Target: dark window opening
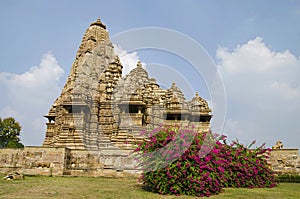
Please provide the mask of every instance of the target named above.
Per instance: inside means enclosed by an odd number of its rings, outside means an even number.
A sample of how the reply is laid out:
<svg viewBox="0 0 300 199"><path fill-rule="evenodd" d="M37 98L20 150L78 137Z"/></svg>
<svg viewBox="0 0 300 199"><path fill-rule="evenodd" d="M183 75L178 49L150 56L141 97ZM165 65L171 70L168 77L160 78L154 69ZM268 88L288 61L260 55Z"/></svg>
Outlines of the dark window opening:
<svg viewBox="0 0 300 199"><path fill-rule="evenodd" d="M181 120L181 114L167 114L167 118L165 119L170 120Z"/></svg>
<svg viewBox="0 0 300 199"><path fill-rule="evenodd" d="M144 113L145 108L141 106L133 105L129 105L129 113L139 113L139 109L140 109L140 113Z"/></svg>
<svg viewBox="0 0 300 199"><path fill-rule="evenodd" d="M209 122L210 118L205 116L199 116L197 117L193 117L192 121L195 122Z"/></svg>
<svg viewBox="0 0 300 199"><path fill-rule="evenodd" d="M138 113L138 107L136 106L130 105L129 108L129 113Z"/></svg>
<svg viewBox="0 0 300 199"><path fill-rule="evenodd" d="M68 113L73 113L72 106L64 106L64 107Z"/></svg>
<svg viewBox="0 0 300 199"><path fill-rule="evenodd" d="M79 113L86 112L87 110L85 107L79 106L65 105L64 107L68 113Z"/></svg>

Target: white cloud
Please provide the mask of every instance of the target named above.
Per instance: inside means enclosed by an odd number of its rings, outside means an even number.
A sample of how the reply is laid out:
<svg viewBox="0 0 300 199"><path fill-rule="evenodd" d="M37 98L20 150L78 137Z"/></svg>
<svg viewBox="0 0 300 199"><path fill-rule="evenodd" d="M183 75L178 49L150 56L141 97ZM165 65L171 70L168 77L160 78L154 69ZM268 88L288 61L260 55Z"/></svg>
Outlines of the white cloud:
<svg viewBox="0 0 300 199"><path fill-rule="evenodd" d="M124 51L121 46L115 45L114 46L114 53L118 55L123 66L123 70L122 75L124 77L133 69L136 67L137 63L140 59L137 53L137 52L128 53L125 49ZM145 63L142 63L142 66L145 67Z"/></svg>
<svg viewBox="0 0 300 199"><path fill-rule="evenodd" d="M300 99L300 89L298 88L293 88L289 85L287 83L275 81L271 84L271 88L276 92L283 98L288 99L286 100Z"/></svg>
<svg viewBox="0 0 300 199"><path fill-rule="evenodd" d="M270 49L263 41L262 37L257 37L254 39L249 41L243 45L239 45L235 48L233 52L229 52L228 49L220 47L217 51L217 58L220 59L220 64L227 72L234 73L244 73L248 72L261 73L265 73L281 67L287 67L295 65L299 65L299 60L292 54L288 50L281 52L275 52Z"/></svg>
<svg viewBox="0 0 300 199"><path fill-rule="evenodd" d="M40 65L32 67L26 72L22 74L8 73L0 72L0 87L3 88L2 99L0 103L0 117L9 117L11 116L21 123L22 129L21 137L23 142L30 145L40 145L43 140L45 131L45 120L43 120L43 114L47 113L54 99L58 96L61 89L59 86L59 81L64 73L63 69L59 66L54 56L49 52L42 56Z"/></svg>
<svg viewBox="0 0 300 199"><path fill-rule="evenodd" d="M235 136L241 136L247 143L253 140L248 140L251 136L258 139L270 142L269 146L273 145L279 137L285 137L280 133L284 133L287 136L286 141L286 146L297 146L295 139L299 140L297 121L296 117L299 116L300 108L300 78L300 59L287 50L280 52L274 51L271 47L266 45L261 37L256 38L236 47L233 51L221 47L217 50L216 55L218 59L218 67L222 75L224 82L228 101L227 114L230 119L226 124L229 129L237 126L238 123L240 129L243 130L244 134Z"/></svg>
<svg viewBox="0 0 300 199"><path fill-rule="evenodd" d="M257 101L259 95L261 100L269 100L271 96L280 99L284 100L288 99L293 100L300 100L300 82L299 78L300 74L300 59L298 58L287 50L282 52L278 52L272 51L270 47L267 47L262 38L258 37L253 40L248 41L247 43L237 47L233 52L229 52L228 49L220 47L217 51L217 57L219 60L219 68L224 77L224 80L227 85L227 89L231 95L231 97L244 99L247 95L248 103ZM251 92L253 96L249 95Z"/></svg>

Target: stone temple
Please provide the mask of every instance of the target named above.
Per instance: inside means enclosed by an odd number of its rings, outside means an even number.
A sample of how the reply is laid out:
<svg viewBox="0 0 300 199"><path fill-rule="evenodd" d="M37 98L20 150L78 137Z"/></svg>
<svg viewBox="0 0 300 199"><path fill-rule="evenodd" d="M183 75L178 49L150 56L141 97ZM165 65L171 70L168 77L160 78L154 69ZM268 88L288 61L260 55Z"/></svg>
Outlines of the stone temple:
<svg viewBox="0 0 300 199"><path fill-rule="evenodd" d="M95 22L91 23L84 35L80 46L78 50L68 78L60 96L56 100L45 117L48 119L46 136L43 145L49 147L66 147L70 149L85 149L93 151L110 148L130 148L132 143L144 139L140 135L140 131L144 129L150 130L156 127L160 124L171 124L194 125L201 131L206 131L210 128L211 112L207 102L196 93L194 98L190 101L186 100L182 91L177 87L175 82L172 83L169 89L165 90L159 87L154 78L149 77L147 72L139 61L136 66L126 77L122 78L122 70L123 66L118 57L114 52L114 47L110 41L108 32L105 25L99 19Z"/></svg>
<svg viewBox="0 0 300 199"><path fill-rule="evenodd" d="M29 175L46 175L61 176L59 175L121 177L131 175L138 175L142 172L135 160L130 154L135 143L145 138L138 133L144 129L151 130L161 124L172 124L193 125L197 127L199 131L207 131L210 126L211 112L206 101L196 93L190 102L186 100L181 90L177 87L175 82L170 83L170 88L165 90L159 87L154 78L150 77L139 61L136 66L126 77L122 77L122 64L115 53L105 25L98 19L86 30L66 83L61 94L56 100L45 117L48 119L46 136L42 146L29 146L19 149L0 149L0 173L7 173L15 171ZM269 161L271 168L278 173L300 173L300 158L298 149L284 149L280 146L272 150L271 157Z"/></svg>
<svg viewBox="0 0 300 199"><path fill-rule="evenodd" d="M211 112L207 102L196 93L192 100L187 101L182 91L177 87L175 82L170 82L170 89L162 89L157 83L155 79L150 77L139 61L126 76L122 77L123 66L119 58L114 52L114 47L111 42L105 25L99 19L89 25L84 35L65 85L60 95L55 101L45 116L48 120L47 125L46 135L42 146L26 147L22 149L0 149L0 172L5 173L15 171L30 175L45 175L100 176L111 176L120 177L130 175L139 175L141 171L135 159L131 155L134 144L146 138L140 135L141 130L150 130L162 124L171 124L194 125L199 131L206 131L210 128Z"/></svg>

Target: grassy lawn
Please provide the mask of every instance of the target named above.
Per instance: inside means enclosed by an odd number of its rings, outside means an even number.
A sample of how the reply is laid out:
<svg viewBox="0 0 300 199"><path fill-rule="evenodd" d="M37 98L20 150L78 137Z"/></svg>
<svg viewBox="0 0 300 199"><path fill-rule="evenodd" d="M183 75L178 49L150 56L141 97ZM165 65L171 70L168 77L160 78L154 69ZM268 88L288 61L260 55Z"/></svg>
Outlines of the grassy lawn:
<svg viewBox="0 0 300 199"><path fill-rule="evenodd" d="M7 181L2 179L3 175L0 175L0 198L102 198L106 199L113 198L111 199L118 198L138 199L147 198L165 198L163 199L175 198L179 199L184 198L195 198L197 197L179 196L181 197L173 196L165 196L149 192L143 190L142 185L138 184L136 179L122 179L100 178L76 177L44 177L40 176L32 177L25 177L25 180ZM278 198L282 199L293 198L300 198L300 184L282 183L278 187L270 189L246 189L242 188L234 189L230 188L224 190L221 194L209 197L213 199L224 198L253 198L257 199L261 198L263 199L270 198L274 199Z"/></svg>

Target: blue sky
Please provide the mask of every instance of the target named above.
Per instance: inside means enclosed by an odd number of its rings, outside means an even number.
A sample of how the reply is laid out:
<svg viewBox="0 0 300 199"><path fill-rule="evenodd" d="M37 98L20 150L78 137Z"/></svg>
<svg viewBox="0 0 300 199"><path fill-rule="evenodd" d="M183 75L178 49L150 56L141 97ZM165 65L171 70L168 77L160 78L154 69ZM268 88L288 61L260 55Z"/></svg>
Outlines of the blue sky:
<svg viewBox="0 0 300 199"><path fill-rule="evenodd" d="M300 59L300 1L294 1L154 1L41 1L35 0L21 1L8 0L0 2L0 19L1 23L0 40L1 45L0 86L2 97L0 104L0 117L14 116L23 125L22 140L27 145L41 145L44 136L45 127L42 115L46 113L55 99L60 93L68 74L84 32L91 22L99 18L107 25L110 35L114 35L133 28L156 27L173 29L189 36L202 45L218 67L223 79L227 97L225 125L223 133L227 134L231 139L237 138L244 143L249 143L255 139L260 143L266 142L268 146L272 146L277 139L282 140L286 147L299 148L300 131L297 125L300 111ZM149 51L136 53L134 58L138 57L145 63L154 62L171 65L176 63L185 64L170 56Z"/></svg>

